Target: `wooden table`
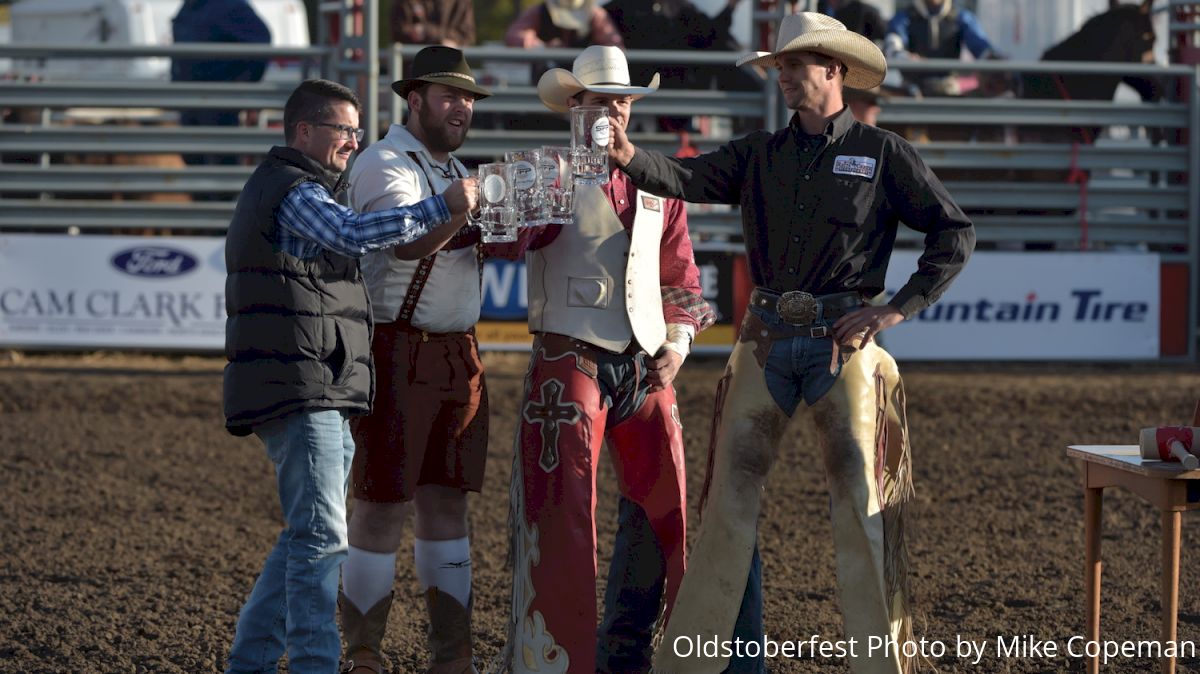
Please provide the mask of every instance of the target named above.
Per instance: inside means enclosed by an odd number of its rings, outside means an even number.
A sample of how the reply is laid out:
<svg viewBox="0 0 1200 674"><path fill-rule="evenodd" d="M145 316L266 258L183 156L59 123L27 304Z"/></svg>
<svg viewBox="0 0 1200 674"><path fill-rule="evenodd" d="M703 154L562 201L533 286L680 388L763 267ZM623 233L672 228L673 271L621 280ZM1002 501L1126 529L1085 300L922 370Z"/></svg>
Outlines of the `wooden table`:
<svg viewBox="0 0 1200 674"><path fill-rule="evenodd" d="M1177 623L1181 511L1200 508L1200 470L1185 471L1180 464L1155 461L1142 461L1137 445L1090 445L1086 446L1070 446L1067 451L1069 457L1081 460L1084 478L1086 567L1085 572L1086 609L1086 638L1091 641L1099 641L1100 594L1102 565L1100 557L1101 535L1101 516L1104 488L1112 486L1123 487L1142 497L1161 511L1162 530L1161 551L1162 572L1160 589L1163 614L1161 640L1175 642L1177 634ZM1175 657L1162 657L1160 670L1165 674L1175 673ZM1088 659L1087 672L1093 674L1099 671L1099 656Z"/></svg>

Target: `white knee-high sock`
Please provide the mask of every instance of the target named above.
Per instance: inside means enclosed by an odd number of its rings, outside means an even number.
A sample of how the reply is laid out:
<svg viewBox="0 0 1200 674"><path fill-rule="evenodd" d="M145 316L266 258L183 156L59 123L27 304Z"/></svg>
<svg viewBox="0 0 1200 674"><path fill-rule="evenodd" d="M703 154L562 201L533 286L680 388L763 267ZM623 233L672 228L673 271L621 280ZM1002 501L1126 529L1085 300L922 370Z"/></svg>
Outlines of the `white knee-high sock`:
<svg viewBox="0 0 1200 674"><path fill-rule="evenodd" d="M342 566L342 585L345 596L364 614L392 591L395 575L396 553L377 553L350 546L348 557Z"/></svg>
<svg viewBox="0 0 1200 674"><path fill-rule="evenodd" d="M452 596L464 606L468 603L471 591L471 565L469 539L465 537L457 539L437 541L418 539L414 539L414 554L417 576L423 590L434 587Z"/></svg>

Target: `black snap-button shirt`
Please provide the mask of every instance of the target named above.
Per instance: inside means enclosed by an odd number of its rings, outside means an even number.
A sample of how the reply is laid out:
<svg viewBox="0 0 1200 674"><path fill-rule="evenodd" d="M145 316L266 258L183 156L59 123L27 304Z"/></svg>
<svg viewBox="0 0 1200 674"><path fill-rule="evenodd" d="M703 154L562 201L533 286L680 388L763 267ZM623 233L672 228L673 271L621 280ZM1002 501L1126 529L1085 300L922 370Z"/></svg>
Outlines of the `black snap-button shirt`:
<svg viewBox="0 0 1200 674"><path fill-rule="evenodd" d="M925 234L925 248L914 274L889 302L907 318L936 301L965 264L976 244L973 225L908 141L893 133L857 122L845 107L819 135L807 135L794 115L788 127L773 133L758 132L731 142L710 153L691 158L670 158L656 152L639 149L624 170L638 187L661 196L694 202L740 204L751 276L755 285L775 291L804 290L819 295L852 290L870 298L883 291L886 271L900 223Z"/></svg>

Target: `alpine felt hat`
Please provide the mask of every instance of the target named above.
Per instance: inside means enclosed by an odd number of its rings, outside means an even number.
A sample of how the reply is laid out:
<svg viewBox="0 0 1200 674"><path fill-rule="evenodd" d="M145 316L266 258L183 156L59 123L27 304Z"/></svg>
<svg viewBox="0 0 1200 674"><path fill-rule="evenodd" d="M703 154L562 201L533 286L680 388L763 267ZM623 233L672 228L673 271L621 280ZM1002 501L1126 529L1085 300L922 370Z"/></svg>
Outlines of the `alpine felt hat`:
<svg viewBox="0 0 1200 674"><path fill-rule="evenodd" d="M451 47L436 45L423 48L413 59L410 77L393 82L391 86L394 92L404 98L412 89L424 83L435 83L464 90L474 95L476 100L482 99L491 95L490 91L478 85L462 51Z"/></svg>
<svg viewBox="0 0 1200 674"><path fill-rule="evenodd" d="M811 51L839 60L847 67L845 86L858 89L870 89L881 84L887 72L887 62L881 50L868 38L847 29L845 25L836 19L817 12L803 12L784 17L779 26L776 48L774 52L753 52L738 59L737 66L750 65L774 67L777 56L785 52Z"/></svg>
<svg viewBox="0 0 1200 674"><path fill-rule="evenodd" d="M571 71L560 68L550 70L543 74L538 83L538 95L543 104L552 111L563 113L568 111L567 99L584 91L622 96L628 95L636 100L656 91L659 86L659 76L656 72L645 87L633 86L630 80L628 65L624 52L615 46L592 45L583 50L574 61Z"/></svg>

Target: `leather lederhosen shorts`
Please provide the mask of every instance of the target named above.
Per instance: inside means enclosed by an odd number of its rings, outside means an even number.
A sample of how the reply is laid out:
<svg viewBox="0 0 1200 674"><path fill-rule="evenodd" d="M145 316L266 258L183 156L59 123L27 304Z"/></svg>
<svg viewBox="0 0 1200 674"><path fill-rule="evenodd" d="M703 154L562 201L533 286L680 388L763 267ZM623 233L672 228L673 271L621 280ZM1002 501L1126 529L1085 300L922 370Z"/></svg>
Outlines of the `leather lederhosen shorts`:
<svg viewBox="0 0 1200 674"><path fill-rule="evenodd" d="M372 413L351 423L356 447L352 471L351 491L356 499L384 503L408 501L414 497L416 486L431 484L477 492L482 489L488 442L488 403L484 373L474 332L428 333L401 322L376 324L372 347L376 372L376 395Z"/></svg>

